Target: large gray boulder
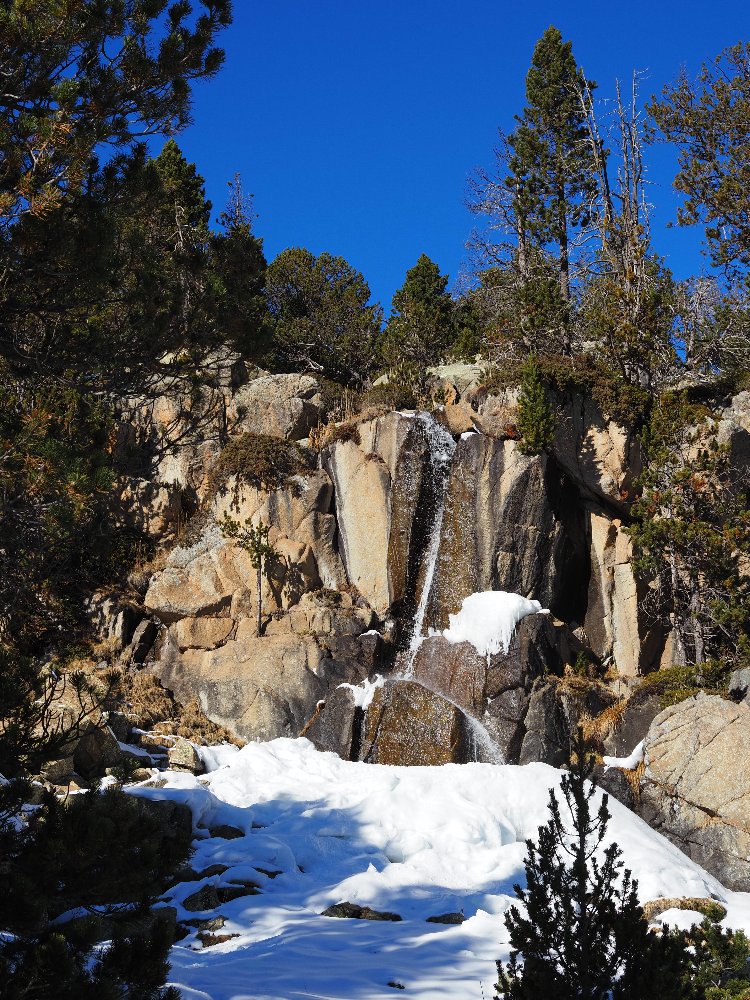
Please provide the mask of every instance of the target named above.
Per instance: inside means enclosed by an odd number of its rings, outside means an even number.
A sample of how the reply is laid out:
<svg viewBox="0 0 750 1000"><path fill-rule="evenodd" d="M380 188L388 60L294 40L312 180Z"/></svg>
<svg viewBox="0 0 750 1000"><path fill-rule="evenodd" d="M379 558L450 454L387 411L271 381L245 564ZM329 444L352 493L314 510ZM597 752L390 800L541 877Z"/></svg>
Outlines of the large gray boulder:
<svg viewBox="0 0 750 1000"><path fill-rule="evenodd" d="M746 766L750 755L750 708L746 703L734 704L719 697L700 694L663 711L654 719L646 738L644 753L645 770L641 784L639 812L647 822L666 836L732 890L750 891L750 769Z"/></svg>
<svg viewBox="0 0 750 1000"><path fill-rule="evenodd" d="M239 388L232 398L228 410L229 431L234 435L245 433L265 434L290 440L300 440L306 438L312 429L321 422L324 408L318 382L311 375L293 374L261 375Z"/></svg>

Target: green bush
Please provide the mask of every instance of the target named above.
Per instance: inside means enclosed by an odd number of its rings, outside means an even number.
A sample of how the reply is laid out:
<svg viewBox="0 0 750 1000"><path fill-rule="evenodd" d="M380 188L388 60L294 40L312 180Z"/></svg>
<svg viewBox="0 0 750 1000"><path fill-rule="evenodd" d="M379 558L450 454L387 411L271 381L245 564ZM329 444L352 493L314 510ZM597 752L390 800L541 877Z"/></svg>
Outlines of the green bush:
<svg viewBox="0 0 750 1000"><path fill-rule="evenodd" d="M285 486L293 476L308 469L308 465L302 452L296 443L263 434L245 433L231 441L222 452L210 475L208 489L209 496L223 489L231 476L256 488L272 490Z"/></svg>
<svg viewBox="0 0 750 1000"><path fill-rule="evenodd" d="M713 660L695 665L675 666L664 668L646 676L641 682L632 697L640 701L653 694L657 694L663 707L674 705L701 692L727 697L728 680L734 666L730 661L719 661Z"/></svg>

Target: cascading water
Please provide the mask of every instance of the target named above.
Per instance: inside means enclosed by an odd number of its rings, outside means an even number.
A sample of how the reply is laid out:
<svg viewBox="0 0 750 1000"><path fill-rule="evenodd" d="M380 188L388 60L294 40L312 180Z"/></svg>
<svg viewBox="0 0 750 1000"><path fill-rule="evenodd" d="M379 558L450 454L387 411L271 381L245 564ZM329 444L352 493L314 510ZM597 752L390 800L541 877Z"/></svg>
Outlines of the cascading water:
<svg viewBox="0 0 750 1000"><path fill-rule="evenodd" d="M434 496L438 498L434 507L433 516L419 574L422 580L421 590L410 632L410 639L403 677L411 678L414 659L423 639L423 627L439 552L442 526L449 475L456 444L451 434L435 420L431 414L421 411L416 418L422 425L429 447L429 474L432 478Z"/></svg>

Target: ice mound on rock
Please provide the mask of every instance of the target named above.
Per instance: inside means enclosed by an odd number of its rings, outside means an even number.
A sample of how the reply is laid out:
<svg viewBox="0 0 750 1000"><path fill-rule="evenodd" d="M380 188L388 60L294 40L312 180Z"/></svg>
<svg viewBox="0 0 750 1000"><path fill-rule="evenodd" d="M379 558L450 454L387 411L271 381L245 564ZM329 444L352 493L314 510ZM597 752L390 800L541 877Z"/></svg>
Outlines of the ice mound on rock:
<svg viewBox="0 0 750 1000"><path fill-rule="evenodd" d="M463 600L461 610L456 614L449 615L449 628L441 632L433 633L441 635L451 643L470 642L480 655L490 656L500 652L507 653L519 622L529 614L550 613L538 601L525 598L517 594L500 591L489 591L472 594Z"/></svg>

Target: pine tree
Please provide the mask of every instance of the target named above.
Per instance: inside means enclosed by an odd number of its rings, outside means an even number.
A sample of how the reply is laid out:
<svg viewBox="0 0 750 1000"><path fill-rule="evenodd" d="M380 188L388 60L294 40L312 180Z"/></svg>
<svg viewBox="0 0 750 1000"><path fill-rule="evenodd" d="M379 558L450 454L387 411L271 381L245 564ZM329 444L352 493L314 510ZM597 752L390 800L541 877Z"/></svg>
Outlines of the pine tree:
<svg viewBox="0 0 750 1000"><path fill-rule="evenodd" d="M647 589L648 596L658 601L656 615L669 609L674 638L674 663L693 665L721 659L727 667L739 657L750 655L750 580L744 555L750 547L750 511L747 506L746 483L738 480L728 447L719 443L716 424L705 407L690 403L686 393L666 393L658 400L642 438L647 462L638 484L642 493L633 508L634 520L629 530L634 546L634 569L659 585Z"/></svg>
<svg viewBox="0 0 750 1000"><path fill-rule="evenodd" d="M268 561L277 558L279 554L273 544L269 542L270 526L260 523L254 526L248 518L244 528L235 520L226 515L220 525L225 536L234 539L237 545L249 554L252 567L256 570L256 587L257 609L256 636L260 637L262 633L262 576Z"/></svg>
<svg viewBox="0 0 750 1000"><path fill-rule="evenodd" d="M316 371L341 384L362 385L374 367L376 339L379 333L382 311L379 305L369 303L370 289L363 276L342 258L324 252L317 257L304 248L290 248L281 252L269 266L266 277L266 289L274 330L274 350L278 371Z"/></svg>
<svg viewBox="0 0 750 1000"><path fill-rule="evenodd" d="M523 365L518 408L518 427L521 437L520 447L522 452L529 455L538 454L548 448L552 443L555 433L555 419L553 409L547 398L545 387L541 380L536 362L532 357Z"/></svg>
<svg viewBox="0 0 750 1000"><path fill-rule="evenodd" d="M392 314L387 323L380 347L384 362L389 368L412 367L419 376L430 365L438 364L449 347L454 335L453 322L453 303L450 295L446 290L448 275L441 275L439 266L423 253L414 266L407 272L404 284L395 292L392 302Z"/></svg>
<svg viewBox="0 0 750 1000"><path fill-rule="evenodd" d="M528 840L525 864L526 887L513 887L526 913L513 906L505 917L512 949L510 963L498 962L497 995L508 1000L653 1000L686 1000L690 995L683 982L686 958L680 942L668 937L659 938L650 933L637 899L637 885L622 865L620 848L614 843L604 846L610 816L606 794L596 808L592 760L580 727L572 741L571 770L562 778L561 789L570 814L570 824L565 821L555 791L550 791L550 820L539 829L538 844Z"/></svg>
<svg viewBox="0 0 750 1000"><path fill-rule="evenodd" d="M518 196L520 229L527 234L529 243L539 247L557 246L560 289L564 301L570 300L570 266L575 232L587 226L592 218L592 205L597 193L596 166L593 150L587 140L586 116L581 101L581 92L585 86L590 91L595 85L585 79L573 56L571 42L564 42L558 29L551 25L536 44L526 81L527 105L509 142L512 150L510 165Z"/></svg>

